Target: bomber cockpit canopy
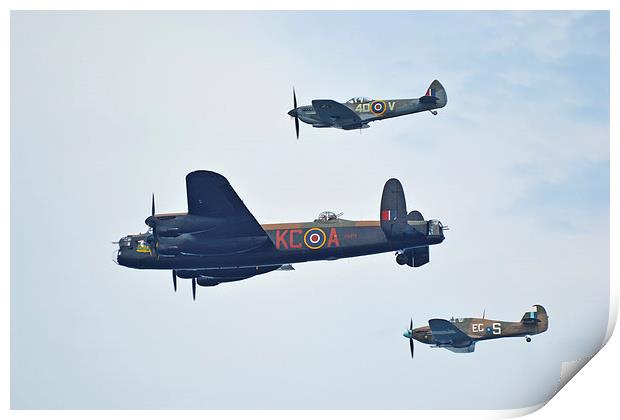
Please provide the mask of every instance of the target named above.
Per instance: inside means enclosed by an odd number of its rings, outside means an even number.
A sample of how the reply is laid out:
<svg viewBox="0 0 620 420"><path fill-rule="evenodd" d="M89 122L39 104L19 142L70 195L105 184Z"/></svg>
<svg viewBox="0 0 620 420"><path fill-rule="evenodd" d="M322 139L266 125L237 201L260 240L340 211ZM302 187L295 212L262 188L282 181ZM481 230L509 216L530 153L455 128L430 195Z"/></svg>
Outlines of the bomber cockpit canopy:
<svg viewBox="0 0 620 420"><path fill-rule="evenodd" d="M345 103L353 104L364 103L372 102L373 100L373 99L366 97L355 97L350 99Z"/></svg>
<svg viewBox="0 0 620 420"><path fill-rule="evenodd" d="M328 211L324 211L320 213L318 217L315 221L325 223L336 220L338 220L339 217L343 215L343 213L335 214L334 212Z"/></svg>

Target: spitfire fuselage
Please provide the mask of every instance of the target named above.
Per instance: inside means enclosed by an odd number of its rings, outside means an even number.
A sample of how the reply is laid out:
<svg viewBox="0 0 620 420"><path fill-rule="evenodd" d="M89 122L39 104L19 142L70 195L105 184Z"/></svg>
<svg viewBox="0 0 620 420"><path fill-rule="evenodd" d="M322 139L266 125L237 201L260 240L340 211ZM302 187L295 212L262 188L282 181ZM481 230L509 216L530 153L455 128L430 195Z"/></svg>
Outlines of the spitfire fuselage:
<svg viewBox="0 0 620 420"><path fill-rule="evenodd" d="M407 99L372 99L364 97L352 98L346 102L342 103L329 99L314 99L310 105L298 107L295 93L293 90L293 100L294 108L289 111L288 115L294 118L297 137L299 138L299 120L318 128L325 127L331 127L349 130L368 128L368 123L374 121L397 117L415 113L429 111L436 115L435 109L444 107L447 103L447 93L439 81L434 80L430 85L422 97Z"/></svg>
<svg viewBox="0 0 620 420"><path fill-rule="evenodd" d="M432 110L441 107L434 103L425 103L416 98L410 99L401 99L371 100L363 102L342 104L358 115L360 120L356 127L348 122L341 123L337 119L328 123L320 118L320 114L311 105L299 107L293 110L300 120L317 128L326 127L332 127L348 129L362 128L366 128L369 122Z"/></svg>

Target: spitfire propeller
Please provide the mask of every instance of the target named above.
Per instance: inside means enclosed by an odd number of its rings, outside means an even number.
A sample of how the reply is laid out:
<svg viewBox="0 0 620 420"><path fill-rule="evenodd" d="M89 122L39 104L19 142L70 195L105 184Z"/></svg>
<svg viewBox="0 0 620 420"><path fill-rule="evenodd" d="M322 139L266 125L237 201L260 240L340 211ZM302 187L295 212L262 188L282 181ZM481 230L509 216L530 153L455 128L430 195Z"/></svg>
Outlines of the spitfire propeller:
<svg viewBox="0 0 620 420"><path fill-rule="evenodd" d="M294 106L293 110L289 111L289 116L294 117L295 121L296 138L299 139L299 120L297 112L297 107L298 109L295 91L294 87L293 89L293 106Z"/></svg>

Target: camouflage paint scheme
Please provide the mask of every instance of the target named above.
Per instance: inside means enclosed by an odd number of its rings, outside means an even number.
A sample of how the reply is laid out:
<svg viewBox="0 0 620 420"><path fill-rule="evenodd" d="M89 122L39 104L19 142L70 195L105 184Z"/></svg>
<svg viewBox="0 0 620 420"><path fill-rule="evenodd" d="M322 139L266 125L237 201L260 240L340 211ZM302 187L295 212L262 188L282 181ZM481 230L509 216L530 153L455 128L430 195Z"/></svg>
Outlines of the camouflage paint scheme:
<svg viewBox="0 0 620 420"><path fill-rule="evenodd" d="M330 212L324 212L312 222L272 224L259 225L224 177L210 171L196 171L187 175L188 213L155 214L153 201L152 215L144 221L150 228L149 232L122 237L115 261L120 265L132 268L173 270L173 278L176 289L176 277L191 278L200 286L213 286L220 283L241 280L278 269L291 270L290 264L308 261L331 260L393 251L398 253L397 260L399 265L419 266L429 262L428 246L444 241L443 226L438 220L425 221L419 212L406 213L406 206L401 184L397 179L389 179L384 189L381 206L382 221L354 221L342 219Z"/></svg>
<svg viewBox="0 0 620 420"><path fill-rule="evenodd" d="M531 310L525 313L520 321L516 322L501 321L482 318L451 318L450 320L436 319L429 320L429 325L413 329L411 327L403 333L403 337L436 347L444 348L459 353L469 353L474 351L476 342L486 340L509 337L526 337L526 341L530 341L530 336L545 332L548 328L548 316L544 307L540 305L534 305Z"/></svg>
<svg viewBox="0 0 620 420"><path fill-rule="evenodd" d="M345 103L322 99L312 101L312 105L308 105L294 108L288 112L289 115L317 128L333 127L348 130L367 128L369 122L402 116L426 111L430 111L436 116L436 109L444 107L447 103L447 93L439 81L435 80L431 84L424 95L418 98L404 99L374 99L359 97L351 99Z"/></svg>

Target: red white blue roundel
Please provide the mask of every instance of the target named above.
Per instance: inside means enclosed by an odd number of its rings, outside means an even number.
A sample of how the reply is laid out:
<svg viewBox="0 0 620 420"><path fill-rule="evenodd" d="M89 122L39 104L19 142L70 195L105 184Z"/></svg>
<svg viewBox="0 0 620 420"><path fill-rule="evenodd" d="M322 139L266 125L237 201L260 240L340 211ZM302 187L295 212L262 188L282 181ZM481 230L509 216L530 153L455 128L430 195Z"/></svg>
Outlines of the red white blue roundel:
<svg viewBox="0 0 620 420"><path fill-rule="evenodd" d="M376 100L378 101L373 101L370 105L370 109L373 114L378 115L382 115L386 110L386 106L385 102L381 100Z"/></svg>
<svg viewBox="0 0 620 420"><path fill-rule="evenodd" d="M318 228L312 228L307 230L304 236L304 242L307 247L311 249L319 249L325 244L326 240L326 234L322 229Z"/></svg>

